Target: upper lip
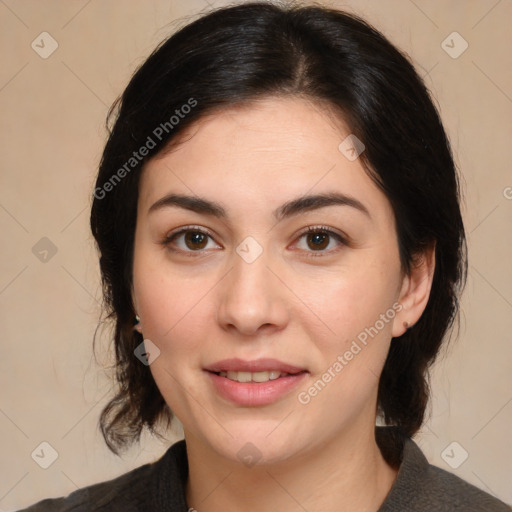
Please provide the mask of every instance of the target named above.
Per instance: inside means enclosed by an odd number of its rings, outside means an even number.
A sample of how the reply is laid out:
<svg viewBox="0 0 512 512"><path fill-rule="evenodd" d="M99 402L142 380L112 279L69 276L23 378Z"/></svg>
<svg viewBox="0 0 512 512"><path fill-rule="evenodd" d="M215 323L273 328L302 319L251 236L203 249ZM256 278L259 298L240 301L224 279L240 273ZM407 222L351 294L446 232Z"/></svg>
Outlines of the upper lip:
<svg viewBox="0 0 512 512"><path fill-rule="evenodd" d="M213 372L230 371L242 371L251 372L272 371L272 370L284 373L294 374L306 371L305 369L285 363L276 359L268 358L262 358L249 361L237 358L233 358L231 359L227 359L216 362L204 368L207 371Z"/></svg>

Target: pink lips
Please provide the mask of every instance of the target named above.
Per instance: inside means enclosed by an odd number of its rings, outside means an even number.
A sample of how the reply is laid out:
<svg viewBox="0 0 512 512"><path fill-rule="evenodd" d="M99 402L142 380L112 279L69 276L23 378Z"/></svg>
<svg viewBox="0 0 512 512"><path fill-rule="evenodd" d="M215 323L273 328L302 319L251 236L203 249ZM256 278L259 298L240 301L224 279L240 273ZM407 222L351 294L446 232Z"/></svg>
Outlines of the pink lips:
<svg viewBox="0 0 512 512"><path fill-rule="evenodd" d="M308 375L307 370L273 359L260 359L252 361L246 361L239 359L227 359L208 366L205 370L213 385L220 396L233 403L243 406L259 406L271 404L290 392ZM246 383L241 383L219 375L216 373L231 371L259 372L273 370L289 374L289 375L265 382L258 383L254 382Z"/></svg>
<svg viewBox="0 0 512 512"><path fill-rule="evenodd" d="M266 358L250 361L235 358L219 361L205 368L205 370L212 372L229 371L241 371L252 372L278 370L282 373L296 374L306 370L301 368L287 364L275 359Z"/></svg>

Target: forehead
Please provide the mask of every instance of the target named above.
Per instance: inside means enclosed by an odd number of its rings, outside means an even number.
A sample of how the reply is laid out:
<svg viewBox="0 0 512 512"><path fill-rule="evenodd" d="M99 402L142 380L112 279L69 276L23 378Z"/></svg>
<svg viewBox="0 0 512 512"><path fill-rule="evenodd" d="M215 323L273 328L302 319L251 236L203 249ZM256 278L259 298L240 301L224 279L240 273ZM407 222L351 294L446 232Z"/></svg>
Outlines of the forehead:
<svg viewBox="0 0 512 512"><path fill-rule="evenodd" d="M295 98L269 98L204 116L180 135L177 146L146 163L140 185L140 201L145 204L155 201L168 192L183 192L204 197L213 196L227 203L235 201L257 208L277 207L284 199L316 192L337 191L378 203L386 202L386 198L366 173L359 158L350 161L339 147L351 132L343 121L318 104Z"/></svg>
<svg viewBox="0 0 512 512"><path fill-rule="evenodd" d="M301 157L315 158L320 166L331 164L338 155L338 144L351 132L340 118L336 117L325 107L308 100L290 97L271 97L233 106L204 115L176 138L177 145L168 153L163 152L163 158L169 154L175 154L175 162L182 157L190 161L204 161L204 154L196 152L199 147L216 159L211 163L222 162L223 166L232 158L255 156L260 160L268 159L274 161L277 166L282 159L295 160L295 165ZM160 160L158 156L153 161Z"/></svg>

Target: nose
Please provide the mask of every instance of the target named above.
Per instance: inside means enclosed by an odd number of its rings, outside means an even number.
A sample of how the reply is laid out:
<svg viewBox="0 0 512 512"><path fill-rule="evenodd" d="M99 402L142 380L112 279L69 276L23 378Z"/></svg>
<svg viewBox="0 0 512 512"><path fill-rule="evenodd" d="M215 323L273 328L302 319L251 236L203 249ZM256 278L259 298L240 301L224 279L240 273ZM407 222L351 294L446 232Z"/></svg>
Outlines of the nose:
<svg viewBox="0 0 512 512"><path fill-rule="evenodd" d="M290 303L286 296L286 290L275 269L269 270L269 263L265 250L256 260L248 263L234 251L233 258L233 266L221 283L219 288L220 302L217 312L217 319L223 330L236 332L246 336L250 336L265 331L269 332L281 330L286 326L289 320L289 309Z"/></svg>

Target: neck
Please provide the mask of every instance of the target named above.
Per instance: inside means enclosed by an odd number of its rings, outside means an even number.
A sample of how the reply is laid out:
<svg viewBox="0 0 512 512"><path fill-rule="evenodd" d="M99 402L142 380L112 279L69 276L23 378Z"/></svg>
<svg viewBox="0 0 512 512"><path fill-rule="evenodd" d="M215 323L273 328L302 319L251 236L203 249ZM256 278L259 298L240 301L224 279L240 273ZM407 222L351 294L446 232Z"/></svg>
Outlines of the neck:
<svg viewBox="0 0 512 512"><path fill-rule="evenodd" d="M241 464L221 457L185 431L189 464L189 476L186 488L187 505L199 512L212 512L220 510L224 512L274 510L285 512L303 509L309 512L346 512L356 510L363 512L377 512L396 478L397 469L393 468L384 460L375 439L374 427L371 425L362 431L358 426L321 445L316 445L299 456L291 457L280 463L269 465L258 465L248 468Z"/></svg>

